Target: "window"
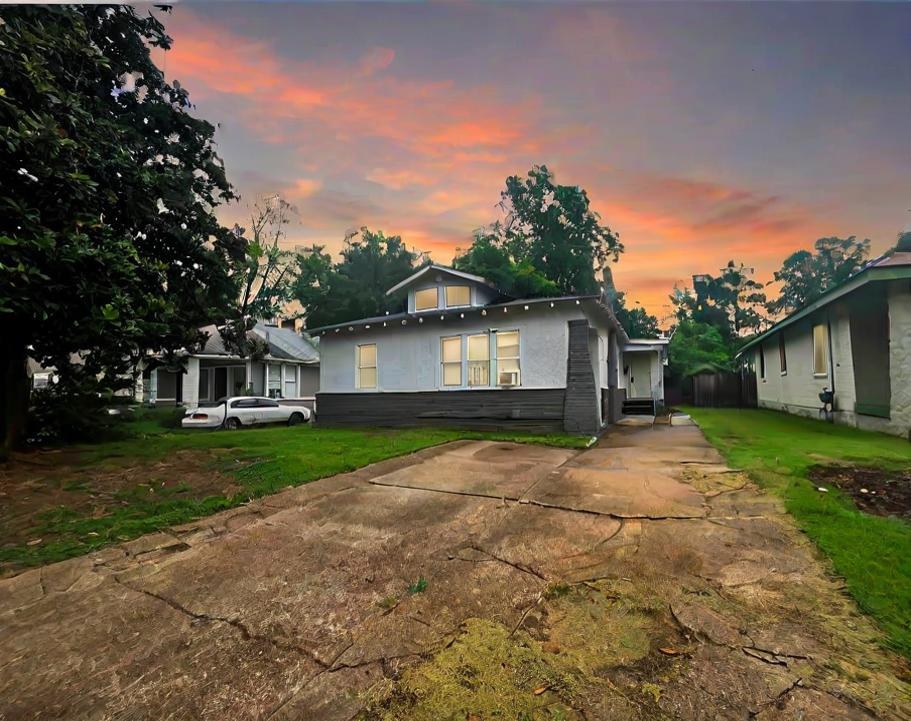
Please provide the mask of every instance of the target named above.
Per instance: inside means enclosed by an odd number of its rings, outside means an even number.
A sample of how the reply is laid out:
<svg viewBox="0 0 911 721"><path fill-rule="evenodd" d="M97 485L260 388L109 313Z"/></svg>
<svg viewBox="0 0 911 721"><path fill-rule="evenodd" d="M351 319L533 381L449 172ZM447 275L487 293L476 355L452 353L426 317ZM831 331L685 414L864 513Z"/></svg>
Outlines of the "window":
<svg viewBox="0 0 911 721"><path fill-rule="evenodd" d="M446 307L465 306L470 305L470 290L469 286L445 286L445 301Z"/></svg>
<svg viewBox="0 0 911 721"><path fill-rule="evenodd" d="M276 408L280 406L277 401L261 398L256 400L252 407L263 408Z"/></svg>
<svg viewBox="0 0 911 721"><path fill-rule="evenodd" d="M759 359L760 378L764 381L766 378L765 359L763 346L760 344L758 353Z"/></svg>
<svg viewBox="0 0 911 721"><path fill-rule="evenodd" d="M462 386L462 365L461 336L441 338L442 380L443 386Z"/></svg>
<svg viewBox="0 0 911 721"><path fill-rule="evenodd" d="M258 406L260 400L256 398L248 398L237 400L232 402L231 407L234 408L253 408Z"/></svg>
<svg viewBox="0 0 911 721"><path fill-rule="evenodd" d="M787 360L784 334L783 332L778 335L779 344L779 348L780 370L782 375L787 374Z"/></svg>
<svg viewBox="0 0 911 721"><path fill-rule="evenodd" d="M281 366L277 364L268 364L268 374L267 395L271 397L281 396Z"/></svg>
<svg viewBox="0 0 911 721"><path fill-rule="evenodd" d="M377 351L376 344L365 344L357 346L357 387L360 389L375 389L377 386Z"/></svg>
<svg viewBox="0 0 911 721"><path fill-rule="evenodd" d="M468 336L468 386L490 386L490 353L489 334L481 334Z"/></svg>
<svg viewBox="0 0 911 721"><path fill-rule="evenodd" d="M210 400L209 385L209 368L204 368L199 370L198 400L202 401L205 400Z"/></svg>
<svg viewBox="0 0 911 721"><path fill-rule="evenodd" d="M497 384L503 386L520 386L519 343L519 331L509 331L507 332L497 332L496 337L497 359Z"/></svg>
<svg viewBox="0 0 911 721"><path fill-rule="evenodd" d="M290 365L284 365L284 398L295 398L297 395L297 384L296 380L297 376L297 370L296 366Z"/></svg>
<svg viewBox="0 0 911 721"><path fill-rule="evenodd" d="M426 289L415 291L415 311L435 309L438 307L438 292L436 288L430 288Z"/></svg>
<svg viewBox="0 0 911 721"><path fill-rule="evenodd" d="M825 324L818 324L813 327L814 374L815 375L828 375L828 333Z"/></svg>

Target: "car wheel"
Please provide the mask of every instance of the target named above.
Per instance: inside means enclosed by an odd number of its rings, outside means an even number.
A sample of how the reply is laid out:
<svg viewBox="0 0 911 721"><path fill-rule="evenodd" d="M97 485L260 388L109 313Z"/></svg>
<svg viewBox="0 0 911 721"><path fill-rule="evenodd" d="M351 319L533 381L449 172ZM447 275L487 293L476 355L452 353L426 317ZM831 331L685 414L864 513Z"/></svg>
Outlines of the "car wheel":
<svg viewBox="0 0 911 721"><path fill-rule="evenodd" d="M224 425L225 429L230 430L236 430L240 428L241 424L238 418L232 417L225 420Z"/></svg>
<svg viewBox="0 0 911 721"><path fill-rule="evenodd" d="M293 426L302 423L305 419L302 413L296 412L291 414L288 421L288 426Z"/></svg>

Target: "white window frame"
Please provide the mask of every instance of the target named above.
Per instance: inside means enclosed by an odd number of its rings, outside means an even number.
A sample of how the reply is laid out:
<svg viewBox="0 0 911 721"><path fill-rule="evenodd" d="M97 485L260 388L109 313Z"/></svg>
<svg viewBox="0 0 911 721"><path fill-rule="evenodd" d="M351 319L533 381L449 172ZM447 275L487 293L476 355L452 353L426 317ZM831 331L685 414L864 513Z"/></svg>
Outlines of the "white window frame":
<svg viewBox="0 0 911 721"><path fill-rule="evenodd" d="M502 388L516 388L522 386L521 360L522 352L521 354L522 334L518 328L515 329L497 330L495 334L496 338L494 344L496 360L496 365L495 386ZM512 384L500 384L500 364L502 360L515 360L518 367L516 374L516 383ZM500 357L499 342L500 335L512 334L516 334L516 349L517 356Z"/></svg>
<svg viewBox="0 0 911 721"><path fill-rule="evenodd" d="M279 392L277 397L281 397L282 391L282 380L283 376L282 371L282 364L268 363L266 370L266 380L265 397L272 398L271 391L276 390ZM273 369L278 369L278 377L277 381L272 379ZM273 388L273 383L277 382L277 388Z"/></svg>
<svg viewBox="0 0 911 721"><path fill-rule="evenodd" d="M446 308L452 308L467 307L471 305L471 295L472 289L470 285L453 285L445 285L443 289L444 299L444 304ZM468 294L467 302L463 303L449 303L449 290L454 288L465 289Z"/></svg>
<svg viewBox="0 0 911 721"><path fill-rule="evenodd" d="M297 374L297 370L298 366L291 364L282 364L282 388L283 398L295 398L299 397ZM292 395L287 394L287 384L290 382L294 384L294 391Z"/></svg>
<svg viewBox="0 0 911 721"><path fill-rule="evenodd" d="M464 342L465 346L465 383L468 388L491 388L491 370L492 366L491 351L491 333L485 331L483 332L466 334ZM483 338L486 349L486 360L471 360L471 338ZM471 383L471 363L486 363L487 369L485 383Z"/></svg>
<svg viewBox="0 0 911 721"><path fill-rule="evenodd" d="M414 297L414 308L415 312L422 312L439 309L439 290L436 286L432 288L427 288L415 290ZM432 293L434 297L433 304L426 307L420 307L418 301L418 296L422 293Z"/></svg>
<svg viewBox="0 0 911 721"><path fill-rule="evenodd" d="M457 389L464 388L466 379L464 366L465 362L465 357L464 346L465 342L462 335L440 336L440 387L444 389ZM444 346L447 341L454 341L458 341L459 355L458 361L449 361L445 360ZM446 367L455 365L458 364L459 372L459 380L458 384L446 384Z"/></svg>
<svg viewBox="0 0 911 721"><path fill-rule="evenodd" d="M503 330L472 332L440 336L439 347L439 373L438 389L446 391L453 390L494 390L504 388L517 388L522 386L521 369L522 345L522 332L517 328ZM487 342L488 383L484 384L470 384L470 378L469 367L472 362L469 357L470 337L485 337ZM451 384L445 384L444 366L457 363L453 361L444 361L443 341L458 339L460 352L459 360L460 374L460 381L459 385ZM498 334L508 334L515 333L517 337L518 355L500 358L497 338ZM499 364L501 360L514 360L519 369L516 373L518 378L516 384L500 385L499 380Z"/></svg>
<svg viewBox="0 0 911 721"><path fill-rule="evenodd" d="M378 390L378 349L376 343L365 343L356 345L355 372L355 385L358 390L364 390L373 391ZM361 355L363 347L373 347L374 351L374 364L371 366L361 364ZM368 369L374 369L374 383L371 387L362 385L361 376L361 370Z"/></svg>
<svg viewBox="0 0 911 721"><path fill-rule="evenodd" d="M830 341L828 334L828 328L824 322L813 324L812 329L813 361L813 375L817 378L823 378L829 376L829 368L828 345ZM817 338L817 329L821 329L821 340L823 344L821 357L823 369L820 370L816 363L817 359L817 346L820 339Z"/></svg>

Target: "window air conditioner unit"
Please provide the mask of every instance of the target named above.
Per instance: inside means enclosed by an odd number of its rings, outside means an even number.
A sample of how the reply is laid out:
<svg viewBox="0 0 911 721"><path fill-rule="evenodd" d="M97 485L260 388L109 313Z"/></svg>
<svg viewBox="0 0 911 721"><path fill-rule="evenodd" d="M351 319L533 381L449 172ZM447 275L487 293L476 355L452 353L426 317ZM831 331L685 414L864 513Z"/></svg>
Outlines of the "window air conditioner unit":
<svg viewBox="0 0 911 721"><path fill-rule="evenodd" d="M519 373L514 371L515 372L498 372L498 385L503 386L517 386L519 383Z"/></svg>

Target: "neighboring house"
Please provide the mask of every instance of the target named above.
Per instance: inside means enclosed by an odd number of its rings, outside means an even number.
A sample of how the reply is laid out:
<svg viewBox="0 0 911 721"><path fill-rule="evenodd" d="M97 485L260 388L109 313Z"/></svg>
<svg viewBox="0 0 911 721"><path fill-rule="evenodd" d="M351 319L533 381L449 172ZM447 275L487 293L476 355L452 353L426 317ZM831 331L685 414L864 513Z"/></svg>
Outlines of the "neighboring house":
<svg viewBox="0 0 911 721"><path fill-rule="evenodd" d="M249 394L282 398L313 407L316 392L319 387L319 351L315 342L290 329L257 323L250 333L251 337L265 342L266 354L256 359L244 358L227 350L220 334L214 325L202 329L209 337L200 352L179 356L174 366L167 366L160 357L146 361L135 397L156 405L195 405L200 402L213 401L226 396Z"/></svg>
<svg viewBox="0 0 911 721"><path fill-rule="evenodd" d="M870 262L859 272L806 307L792 314L744 346L739 355L757 372L758 402L760 406L815 417L819 415L822 404L818 395L826 388L834 392L834 420L849 425L911 437L911 252L895 252Z"/></svg>
<svg viewBox="0 0 911 721"><path fill-rule="evenodd" d="M600 295L508 300L486 279L432 263L389 290L388 294L407 291L407 311L310 330L320 338L320 388L317 395L318 423L330 425L428 425L486 428L520 427L538 430L594 433L620 417L628 386L653 405L663 402L662 347L631 343ZM623 355L633 345L628 368Z"/></svg>

